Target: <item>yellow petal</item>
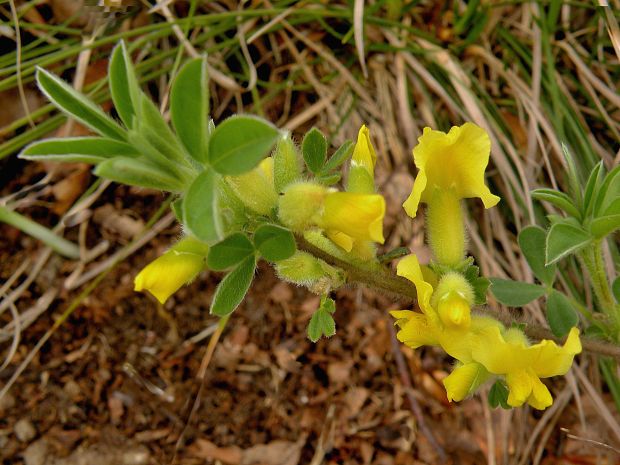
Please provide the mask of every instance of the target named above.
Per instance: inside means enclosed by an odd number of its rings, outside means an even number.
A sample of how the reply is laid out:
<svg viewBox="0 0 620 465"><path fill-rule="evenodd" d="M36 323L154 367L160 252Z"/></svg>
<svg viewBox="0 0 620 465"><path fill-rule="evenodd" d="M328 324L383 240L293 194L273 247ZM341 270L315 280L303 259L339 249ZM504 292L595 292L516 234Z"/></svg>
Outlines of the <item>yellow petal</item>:
<svg viewBox="0 0 620 465"><path fill-rule="evenodd" d="M403 205L408 215L415 216L420 201L427 202L435 189L447 190L452 189L459 198L467 198L478 197L483 201L485 208L489 208L497 204L501 200L490 192L484 181L484 173L489 160L490 150L490 140L486 131L472 123L466 123L459 127L452 127L448 134L425 128L417 146L413 150L414 161L419 170L411 195Z"/></svg>
<svg viewBox="0 0 620 465"><path fill-rule="evenodd" d="M553 404L553 399L547 387L542 383L538 377L533 377L532 392L528 398L527 403L536 409L541 410L545 409Z"/></svg>
<svg viewBox="0 0 620 465"><path fill-rule="evenodd" d="M192 281L204 267L207 248L202 244L195 245L196 241L192 239L185 239L178 243L158 258L146 266L134 279L134 291L148 291L162 304L182 286Z"/></svg>
<svg viewBox="0 0 620 465"><path fill-rule="evenodd" d="M346 234L339 231L331 230L326 231L326 236L333 242L339 246L346 251L349 252L352 250L353 246L353 238L352 238Z"/></svg>
<svg viewBox="0 0 620 465"><path fill-rule="evenodd" d="M401 328L397 335L397 339L413 349L424 345L438 345L435 328L429 322L426 316L422 314L414 312L399 311L391 312L391 315L397 318L396 324Z"/></svg>
<svg viewBox="0 0 620 465"><path fill-rule="evenodd" d="M525 370L512 372L506 375L506 380L509 390L509 394L507 402L510 406L515 407L521 406L530 396L532 392L533 383L531 375Z"/></svg>
<svg viewBox="0 0 620 465"><path fill-rule="evenodd" d="M362 166L370 175L372 177L374 177L374 169L377 157L375 150L371 142L368 128L364 125L362 125L359 131L357 140L352 157L352 165Z"/></svg>
<svg viewBox="0 0 620 465"><path fill-rule="evenodd" d="M530 350L536 355L532 355L532 368L537 375L542 378L566 374L570 368L572 364L574 356L582 351L578 328L574 327L570 331L566 341L563 346L558 346L554 341L544 340L530 347Z"/></svg>
<svg viewBox="0 0 620 465"><path fill-rule="evenodd" d="M380 243L384 243L383 230L383 220L385 213L385 199L379 194L362 194L346 192L331 192L325 198L323 214L318 222L320 227L326 230L334 230L339 231L359 240L368 240Z"/></svg>
<svg viewBox="0 0 620 465"><path fill-rule="evenodd" d="M409 280L415 285L418 298L418 304L423 312L426 314L430 314L434 313L430 303L433 292L433 288L430 283L425 280L422 270L416 255L415 254L411 254L400 260L397 266L397 274Z"/></svg>
<svg viewBox="0 0 620 465"><path fill-rule="evenodd" d="M455 292L453 291L439 301L438 308L438 312L441 319L444 324L458 327L469 328L471 321L471 311L469 303L465 299Z"/></svg>
<svg viewBox="0 0 620 465"><path fill-rule="evenodd" d="M460 366L454 369L451 374L444 379L443 383L447 393L448 400L457 402L462 400L472 393L490 376L484 367L478 363L472 362Z"/></svg>
<svg viewBox="0 0 620 465"><path fill-rule="evenodd" d="M510 336L508 342L504 337L497 326L483 329L481 335L477 337L472 350L473 357L485 366L488 371L497 374L507 374L529 369L539 377L547 377L566 374L572 364L574 356L581 351L581 344L579 340L579 332L577 328L572 328L564 346L560 347L553 341L545 340L533 345L527 345L524 339ZM511 331L518 331L513 328Z"/></svg>

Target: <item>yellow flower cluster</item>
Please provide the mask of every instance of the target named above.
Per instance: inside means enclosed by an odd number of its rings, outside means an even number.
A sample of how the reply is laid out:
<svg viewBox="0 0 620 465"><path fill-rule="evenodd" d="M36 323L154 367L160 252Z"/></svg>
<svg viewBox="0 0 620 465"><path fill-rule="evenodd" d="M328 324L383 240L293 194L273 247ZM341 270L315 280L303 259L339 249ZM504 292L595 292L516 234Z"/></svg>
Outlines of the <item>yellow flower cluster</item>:
<svg viewBox="0 0 620 465"><path fill-rule="evenodd" d="M303 181L289 185L279 200L279 217L282 222L293 230L302 233L313 227L321 228L327 237L345 251L362 258L369 258L374 254L373 243L384 243L383 222L385 211L385 199L379 194L375 193L374 182L374 169L376 161L376 154L369 137L369 132L367 126L362 126L359 131L358 138L353 152L346 191L340 192L313 182Z"/></svg>
<svg viewBox="0 0 620 465"><path fill-rule="evenodd" d="M405 310L391 312L399 326L398 339L409 347L415 348L425 345L440 346L458 362L455 368L443 381L449 401L459 401L476 391L479 386L489 379L501 377L509 388L508 405L516 407L527 403L537 409L545 409L553 403L550 392L540 379L564 374L570 369L574 356L582 351L578 328L572 328L563 347L548 339L532 345L519 328L507 328L500 322L490 317L472 314L471 309L474 303L474 293L472 287L462 274L452 270L438 277L429 267L421 266L415 255L410 255L398 262L397 273L412 282L416 288L421 313ZM469 122L460 127L453 127L448 134L426 128L413 152L415 162L419 170L411 195L403 206L410 216L415 216L420 202L427 203L430 243L436 262L449 267L463 261L465 254L465 234L460 201L464 198L479 197L487 209L498 203L499 198L491 193L484 182L484 172L488 163L490 151L490 141L485 131Z"/></svg>

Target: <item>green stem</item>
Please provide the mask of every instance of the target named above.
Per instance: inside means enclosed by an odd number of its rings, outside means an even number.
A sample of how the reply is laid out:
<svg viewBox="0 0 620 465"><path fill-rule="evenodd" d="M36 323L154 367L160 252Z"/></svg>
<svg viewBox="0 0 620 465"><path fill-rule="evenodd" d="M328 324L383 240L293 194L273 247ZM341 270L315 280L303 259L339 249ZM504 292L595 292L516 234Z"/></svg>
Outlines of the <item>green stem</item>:
<svg viewBox="0 0 620 465"><path fill-rule="evenodd" d="M620 325L620 315L613 296L605 268L603 259L602 246L602 241L598 240L584 250L580 255L587 270L589 275L591 284L602 311L614 319L616 326Z"/></svg>
<svg viewBox="0 0 620 465"><path fill-rule="evenodd" d="M73 243L57 235L49 229L44 227L37 223L18 213L3 206L0 206L0 221L6 223L19 229L25 233L41 241L58 253L70 259L78 259L80 255L79 247Z"/></svg>

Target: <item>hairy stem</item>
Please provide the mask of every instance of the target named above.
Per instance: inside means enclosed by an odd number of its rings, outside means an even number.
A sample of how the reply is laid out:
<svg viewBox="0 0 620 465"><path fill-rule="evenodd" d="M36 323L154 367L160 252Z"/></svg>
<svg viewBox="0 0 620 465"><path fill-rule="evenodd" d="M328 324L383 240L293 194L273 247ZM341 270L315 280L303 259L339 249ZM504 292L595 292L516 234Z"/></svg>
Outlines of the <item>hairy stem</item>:
<svg viewBox="0 0 620 465"><path fill-rule="evenodd" d="M614 333L618 336L618 330L620 327L620 314L619 309L615 302L604 265L602 249L602 242L599 240L586 248L580 255L580 257L587 270L593 290L603 313L611 317L615 326Z"/></svg>

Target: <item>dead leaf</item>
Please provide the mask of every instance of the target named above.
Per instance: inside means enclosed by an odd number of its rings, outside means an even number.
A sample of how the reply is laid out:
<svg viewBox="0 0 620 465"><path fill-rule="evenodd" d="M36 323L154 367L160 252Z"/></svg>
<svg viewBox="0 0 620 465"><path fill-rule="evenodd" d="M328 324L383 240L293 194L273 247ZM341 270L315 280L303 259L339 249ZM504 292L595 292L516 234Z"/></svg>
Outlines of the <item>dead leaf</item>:
<svg viewBox="0 0 620 465"><path fill-rule="evenodd" d="M257 445L243 451L243 456L241 461L241 465L297 465L299 462L302 448L305 443L306 437L302 436L297 442L293 442L281 440L277 440L265 445Z"/></svg>

